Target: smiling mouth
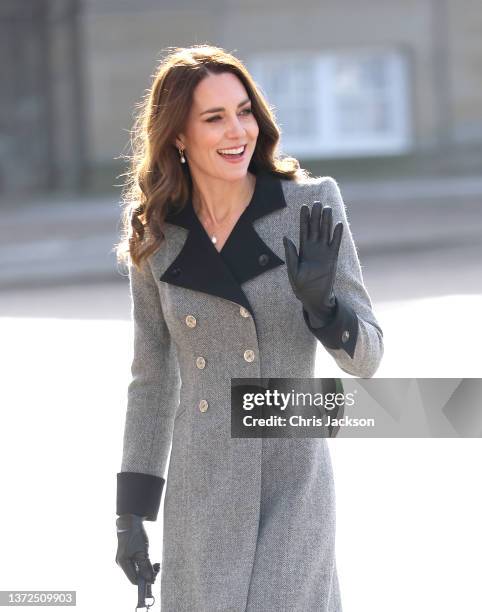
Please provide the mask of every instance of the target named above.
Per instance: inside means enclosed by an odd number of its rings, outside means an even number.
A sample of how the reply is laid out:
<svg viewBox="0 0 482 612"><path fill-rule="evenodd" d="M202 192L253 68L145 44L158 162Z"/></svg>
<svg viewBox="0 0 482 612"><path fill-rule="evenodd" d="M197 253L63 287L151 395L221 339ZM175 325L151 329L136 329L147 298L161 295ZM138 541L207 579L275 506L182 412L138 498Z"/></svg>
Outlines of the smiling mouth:
<svg viewBox="0 0 482 612"><path fill-rule="evenodd" d="M228 153L221 153L219 149L217 151L219 155L225 158L232 159L239 159L243 157L245 153L247 146L248 145L244 145L241 153L232 154ZM233 149L238 147L232 147Z"/></svg>

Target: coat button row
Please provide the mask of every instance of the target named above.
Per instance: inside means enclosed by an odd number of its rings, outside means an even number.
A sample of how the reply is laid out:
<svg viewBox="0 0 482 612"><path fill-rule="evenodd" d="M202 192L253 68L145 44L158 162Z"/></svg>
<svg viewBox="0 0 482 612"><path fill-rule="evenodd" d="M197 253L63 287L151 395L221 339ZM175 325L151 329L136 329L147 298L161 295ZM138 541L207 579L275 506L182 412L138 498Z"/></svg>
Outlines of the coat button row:
<svg viewBox="0 0 482 612"><path fill-rule="evenodd" d="M196 327L197 323L197 322L196 318L192 315L187 315L185 318L185 322L188 327L192 328ZM242 306L241 306L239 311L241 316L245 318L249 318L250 314L248 310Z"/></svg>
<svg viewBox="0 0 482 612"><path fill-rule="evenodd" d="M208 408L208 404L207 400L203 399L199 402L199 410L204 413L205 412L206 412Z"/></svg>
<svg viewBox="0 0 482 612"><path fill-rule="evenodd" d="M255 352L249 349L244 352L243 356L246 362L252 362L255 358ZM206 361L204 357L200 356L199 355L196 359L196 365L198 369L204 369L206 365Z"/></svg>

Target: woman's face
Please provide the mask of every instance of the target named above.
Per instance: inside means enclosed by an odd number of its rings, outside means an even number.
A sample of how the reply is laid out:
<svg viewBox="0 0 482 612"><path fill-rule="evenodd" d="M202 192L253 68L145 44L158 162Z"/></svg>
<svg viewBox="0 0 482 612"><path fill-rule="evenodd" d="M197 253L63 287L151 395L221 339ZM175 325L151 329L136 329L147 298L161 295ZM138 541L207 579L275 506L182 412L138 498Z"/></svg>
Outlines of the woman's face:
<svg viewBox="0 0 482 612"><path fill-rule="evenodd" d="M194 90L192 107L188 119L185 131L176 140L176 146L185 146L185 154L190 170L193 174L203 173L215 178L230 180L236 180L245 176L256 145L259 130L257 122L251 110L251 104L244 85L232 72L207 76L201 81ZM246 145L242 158L235 162L225 158L218 151L224 149L237 148L241 145Z"/></svg>

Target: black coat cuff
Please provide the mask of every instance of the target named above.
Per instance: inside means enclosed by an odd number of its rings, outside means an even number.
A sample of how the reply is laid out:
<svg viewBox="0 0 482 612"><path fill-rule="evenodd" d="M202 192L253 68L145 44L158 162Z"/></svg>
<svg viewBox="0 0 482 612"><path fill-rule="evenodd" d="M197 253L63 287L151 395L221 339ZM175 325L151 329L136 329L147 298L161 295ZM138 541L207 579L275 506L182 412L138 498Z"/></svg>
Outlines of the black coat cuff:
<svg viewBox="0 0 482 612"><path fill-rule="evenodd" d="M163 478L148 474L131 472L121 472L117 474L117 488L116 511L117 515L126 514L134 514L145 517L148 521L156 521L160 505L162 492L165 481Z"/></svg>
<svg viewBox="0 0 482 612"><path fill-rule="evenodd" d="M303 307L303 316L306 324L311 332L326 348L335 349L344 349L352 359L354 354L358 335L358 318L355 312L352 308L336 297L336 307L333 318L328 324L318 328L313 327L310 323L308 314Z"/></svg>

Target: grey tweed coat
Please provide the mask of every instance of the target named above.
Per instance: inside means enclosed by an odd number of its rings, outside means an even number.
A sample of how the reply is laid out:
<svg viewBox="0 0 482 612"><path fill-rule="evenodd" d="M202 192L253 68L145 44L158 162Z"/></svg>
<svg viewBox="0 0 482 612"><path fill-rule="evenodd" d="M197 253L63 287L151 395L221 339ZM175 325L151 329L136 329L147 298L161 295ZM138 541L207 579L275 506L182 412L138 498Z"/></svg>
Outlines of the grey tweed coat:
<svg viewBox="0 0 482 612"><path fill-rule="evenodd" d="M358 377L372 377L383 355L383 336L363 282L361 270L338 184L331 176L289 181L264 171L258 172L254 195L219 254L194 212L190 199L181 212L168 214L164 241L142 273L129 268L134 330L134 353L125 426L121 471L117 475L117 514L131 512L156 521L164 485L163 546L161 578L161 612L342 612L335 556L335 491L330 457L326 438L232 438L230 430L230 400L231 378L288 377L314 377L316 342L320 341L342 370ZM333 227L342 220L344 228L334 289L337 299L336 318L327 326L315 330L291 289L284 260L283 235L289 236L298 245L300 207L317 200L333 208Z"/></svg>

